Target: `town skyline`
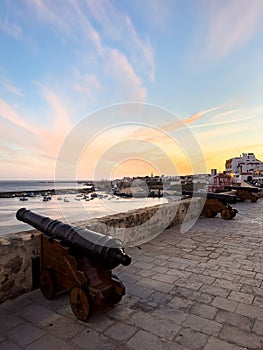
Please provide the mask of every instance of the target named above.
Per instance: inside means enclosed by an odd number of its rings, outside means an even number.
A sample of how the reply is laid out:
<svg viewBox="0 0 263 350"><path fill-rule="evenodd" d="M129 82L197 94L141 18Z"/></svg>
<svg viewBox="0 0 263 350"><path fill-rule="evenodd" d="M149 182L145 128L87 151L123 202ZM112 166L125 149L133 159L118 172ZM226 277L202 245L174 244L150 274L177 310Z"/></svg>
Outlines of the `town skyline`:
<svg viewBox="0 0 263 350"><path fill-rule="evenodd" d="M224 170L225 160L252 151L258 159L263 159L262 127L263 101L263 48L261 43L263 31L263 2L259 0L199 1L165 0L119 2L115 1L99 2L93 0L79 1L22 0L18 3L5 0L0 3L0 44L2 49L0 60L0 180L53 179L64 179L106 178L155 173L164 174L185 175L193 173L210 173L210 169Z"/></svg>

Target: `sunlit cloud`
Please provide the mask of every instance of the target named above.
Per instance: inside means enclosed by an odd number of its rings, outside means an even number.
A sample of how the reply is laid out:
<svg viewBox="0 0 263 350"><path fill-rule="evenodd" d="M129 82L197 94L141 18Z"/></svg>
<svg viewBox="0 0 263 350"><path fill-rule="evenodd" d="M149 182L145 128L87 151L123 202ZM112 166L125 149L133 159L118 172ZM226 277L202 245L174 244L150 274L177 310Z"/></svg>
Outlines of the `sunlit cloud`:
<svg viewBox="0 0 263 350"><path fill-rule="evenodd" d="M190 128L194 128L211 127L220 125L236 123L241 124L243 122L257 118L259 115L263 113L263 107L260 106L258 107L243 109L235 109L216 114L211 118L212 121L208 123L199 124L195 125L191 125ZM231 119L226 118L224 117L229 117L227 116L235 117L237 118Z"/></svg>
<svg viewBox="0 0 263 350"><path fill-rule="evenodd" d="M149 40L148 38L146 42L144 42L139 38L137 33L131 21L129 16L125 16L125 21L134 45L141 54L143 61L148 68L148 74L151 81L154 81L155 68L154 59L153 49L152 48Z"/></svg>
<svg viewBox="0 0 263 350"><path fill-rule="evenodd" d="M233 1L224 2L224 6L220 1L214 1L210 3L205 2L203 3L206 8L206 11L210 11L210 24L208 42L209 55L220 58L224 57L235 49L245 46L253 37L257 32L259 26L262 26L263 2L260 0L231 0Z"/></svg>
<svg viewBox="0 0 263 350"><path fill-rule="evenodd" d="M196 121L205 115L216 111L221 109L225 106L219 106L206 110L201 111L194 114L189 117L182 120L182 122L178 121L162 126L162 128L161 129L165 131L171 131L175 130L179 127L181 127L185 124L187 125L192 123Z"/></svg>
<svg viewBox="0 0 263 350"><path fill-rule="evenodd" d="M128 135L128 137L138 138L150 141L156 141L167 137L166 133L168 132L172 132L180 128L185 128L187 124L188 125L191 124L199 119L205 115L216 111L223 108L225 106L218 106L210 109L201 111L194 114L184 119L180 120L176 117L174 122L168 123L170 124L160 125L158 128L156 127L151 128L150 126L148 127L143 127L139 129L134 131L131 135Z"/></svg>
<svg viewBox="0 0 263 350"><path fill-rule="evenodd" d="M76 20L81 29L82 33L86 39L90 40L94 45L96 48L97 52L101 55L103 54L103 47L101 41L100 34L95 29L92 25L90 21L85 13L80 7L76 1L71 1L72 7L73 7L75 11L77 16ZM74 28L71 29L74 31Z"/></svg>
<svg viewBox="0 0 263 350"><path fill-rule="evenodd" d="M101 1L87 0L89 12L95 20L99 22L103 29L102 36L109 37L116 42L121 42L127 51L132 52L131 58L139 71L145 71L150 80L154 81L155 70L154 55L152 46L148 37L143 39L136 30L130 16L108 1L106 2Z"/></svg>
<svg viewBox="0 0 263 350"><path fill-rule="evenodd" d="M24 149L27 154L31 154L37 158L48 159L53 162L52 169L61 144L72 126L67 110L57 94L40 84L35 83L39 88L43 98L49 108L49 112L50 120L44 128L36 118L34 123L27 122L18 112L3 100L0 99L0 116L5 121L11 122L14 126L10 125L10 126L4 124L6 128L2 127L1 129L4 133L4 139L12 145L16 145L17 153L21 153L21 149ZM25 132L31 132L30 136ZM29 136L30 138L30 142L28 142Z"/></svg>
<svg viewBox="0 0 263 350"><path fill-rule="evenodd" d="M137 76L132 67L128 61L126 56L116 49L108 49L108 61L106 64L106 69L107 73L117 79L117 84L124 97L131 100L136 101L142 102L147 94L147 90L143 87L142 82L139 76Z"/></svg>
<svg viewBox="0 0 263 350"><path fill-rule="evenodd" d="M52 118L51 123L51 129L60 134L65 132L69 130L72 126L68 115L68 112L65 107L63 103L60 99L57 94L56 94L51 90L47 88L42 85L39 85L44 99L51 109L51 114Z"/></svg>
<svg viewBox="0 0 263 350"><path fill-rule="evenodd" d="M141 101L146 97L147 93L146 89L143 85L142 79L135 70L134 66L128 58L125 52L114 46L114 41L111 45L103 43L102 34L97 31L89 18L92 14L98 18L101 18L102 23L110 21L112 27L118 23L117 18L110 18L105 12L102 4L96 3L97 10L92 2L83 3L75 1L70 1L64 6L59 6L56 3L43 0L39 0L32 3L37 9L40 17L44 20L52 24L61 34L74 39L75 47L76 52L81 52L84 60L85 55L88 55L90 50L94 48L100 64L105 73L116 81L116 86L120 95L123 98L130 100ZM121 15L120 20L125 29L125 33L121 34L121 38L127 48L136 53L138 59L136 63L142 61L144 66L151 67L146 69L148 69L150 78L153 80L154 76L154 70L153 53L148 39L144 44L137 34L128 16L126 15ZM81 94L89 92L85 86L77 81L72 84ZM93 93L99 85L93 85ZM93 82L99 78L94 77ZM86 75L80 79L85 79ZM113 6L109 3L107 6ZM85 5L89 5L88 9ZM111 13L115 13L112 9Z"/></svg>
<svg viewBox="0 0 263 350"><path fill-rule="evenodd" d="M38 129L33 126L29 123L24 120L15 110L13 107L12 107L7 103L4 100L0 99L0 117L1 117L18 126L22 128L35 134L39 134L39 133Z"/></svg>
<svg viewBox="0 0 263 350"><path fill-rule="evenodd" d="M84 101L88 100L93 102L95 99L95 95L94 93L102 88L102 86L99 80L96 76L91 74L81 75L79 71L76 72L76 77L77 81L74 85L74 89L82 94L83 96Z"/></svg>

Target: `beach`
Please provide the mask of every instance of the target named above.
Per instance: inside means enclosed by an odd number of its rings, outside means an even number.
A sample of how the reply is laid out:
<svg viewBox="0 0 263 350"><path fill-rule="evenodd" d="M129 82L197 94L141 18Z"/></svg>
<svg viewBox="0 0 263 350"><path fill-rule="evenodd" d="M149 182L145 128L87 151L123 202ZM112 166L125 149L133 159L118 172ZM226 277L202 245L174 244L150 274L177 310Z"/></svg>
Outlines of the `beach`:
<svg viewBox="0 0 263 350"><path fill-rule="evenodd" d="M10 198L0 198L0 235L25 231L32 228L30 226L17 220L15 215L17 210L24 207L45 216L64 221L70 224L76 224L90 219L118 213L153 205L161 204L167 201L163 198L121 198L102 192L98 193L98 197L88 201L79 197L75 194L55 195L51 196L51 199L47 201L43 201L43 196L30 197L25 201L21 201L18 197Z"/></svg>

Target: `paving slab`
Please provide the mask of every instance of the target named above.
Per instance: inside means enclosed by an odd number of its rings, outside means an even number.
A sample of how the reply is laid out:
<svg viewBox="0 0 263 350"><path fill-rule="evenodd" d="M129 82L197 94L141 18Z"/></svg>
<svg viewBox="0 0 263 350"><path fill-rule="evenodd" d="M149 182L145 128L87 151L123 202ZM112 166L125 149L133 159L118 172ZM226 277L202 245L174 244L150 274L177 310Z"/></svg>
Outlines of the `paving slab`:
<svg viewBox="0 0 263 350"><path fill-rule="evenodd" d="M63 295L52 300L45 299L40 292L36 290L4 303L0 305L0 350L35 350L48 349L79 350L83 349L98 350L190 350L194 349L207 350L263 350L263 232L262 211L263 197L255 203L245 202L234 205L240 211L233 220L225 221L220 216L210 219L200 218L190 230L182 234L179 227L173 227L166 230L152 241L137 247L127 249L133 260L131 265L126 267L120 266L114 270L126 287L126 294L119 304L91 316L87 322L78 321L70 309L68 294Z"/></svg>

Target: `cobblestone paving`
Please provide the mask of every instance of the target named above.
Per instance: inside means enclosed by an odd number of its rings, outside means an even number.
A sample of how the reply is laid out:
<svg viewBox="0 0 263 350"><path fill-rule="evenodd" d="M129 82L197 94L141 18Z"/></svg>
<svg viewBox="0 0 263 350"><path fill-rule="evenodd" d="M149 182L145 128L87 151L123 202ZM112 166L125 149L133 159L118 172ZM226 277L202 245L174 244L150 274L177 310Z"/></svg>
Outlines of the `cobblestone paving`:
<svg viewBox="0 0 263 350"><path fill-rule="evenodd" d="M120 303L100 314L95 314L85 323L81 322L72 314L67 294L50 301L45 299L38 290L29 293L0 305L0 349L34 349L38 350L45 349L95 349L160 350L158 349L189 350L201 349L208 350L220 350L263 349L263 229L262 214L263 198L256 203L245 202L234 205L239 211L235 220L225 221L218 217L211 219L201 218L187 233L181 234L179 228L169 228L154 240L140 247L129 249L133 261L130 266L116 268L115 272L126 285L127 293Z"/></svg>

